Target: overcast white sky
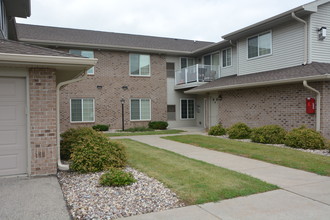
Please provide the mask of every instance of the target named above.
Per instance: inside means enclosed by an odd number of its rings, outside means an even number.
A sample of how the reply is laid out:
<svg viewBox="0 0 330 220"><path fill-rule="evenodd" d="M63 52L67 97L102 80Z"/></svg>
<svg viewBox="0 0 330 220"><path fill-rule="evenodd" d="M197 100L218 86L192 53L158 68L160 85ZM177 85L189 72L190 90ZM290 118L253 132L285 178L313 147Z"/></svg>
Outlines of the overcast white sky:
<svg viewBox="0 0 330 220"><path fill-rule="evenodd" d="M216 42L221 40L221 36L275 15L312 1L313 0L201 0L92 0L32 0L32 14L30 18L24 19L17 19L17 23L25 23L52 26L125 33L178 38L196 40L212 41Z"/></svg>

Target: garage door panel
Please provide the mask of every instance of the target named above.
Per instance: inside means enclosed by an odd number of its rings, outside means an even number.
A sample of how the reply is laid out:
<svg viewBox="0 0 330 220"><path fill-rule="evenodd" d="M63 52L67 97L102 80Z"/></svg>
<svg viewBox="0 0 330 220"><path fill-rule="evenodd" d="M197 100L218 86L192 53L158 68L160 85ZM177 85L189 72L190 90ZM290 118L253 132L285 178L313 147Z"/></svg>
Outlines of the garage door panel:
<svg viewBox="0 0 330 220"><path fill-rule="evenodd" d="M26 133L25 126L20 126L16 128L12 128L15 126L9 126L8 129L0 129L0 148L7 147L14 145L20 146L25 149L26 141Z"/></svg>
<svg viewBox="0 0 330 220"><path fill-rule="evenodd" d="M0 77L0 102L3 101L21 101L25 102L25 98L24 94L23 96L21 95L26 93L25 88L25 80L20 78L6 78Z"/></svg>
<svg viewBox="0 0 330 220"><path fill-rule="evenodd" d="M25 108L25 104L24 102L14 103L10 103L3 101L2 102L0 101L0 126L17 125L25 125L26 123Z"/></svg>
<svg viewBox="0 0 330 220"><path fill-rule="evenodd" d="M27 172L27 155L26 118L25 109L26 103L25 78L6 78L0 77L0 175L12 175L23 174Z"/></svg>

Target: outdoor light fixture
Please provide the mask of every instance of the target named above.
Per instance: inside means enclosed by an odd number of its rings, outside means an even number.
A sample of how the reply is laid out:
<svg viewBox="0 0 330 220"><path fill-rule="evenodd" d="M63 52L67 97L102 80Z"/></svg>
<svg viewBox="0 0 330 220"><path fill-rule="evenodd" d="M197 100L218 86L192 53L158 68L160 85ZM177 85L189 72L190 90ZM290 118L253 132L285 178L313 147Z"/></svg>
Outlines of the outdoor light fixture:
<svg viewBox="0 0 330 220"><path fill-rule="evenodd" d="M323 26L323 28L322 26L319 30L318 28L319 40L324 40L326 37L326 32L327 28Z"/></svg>
<svg viewBox="0 0 330 220"><path fill-rule="evenodd" d="M124 107L125 99L122 97L120 101L122 106L122 131L124 131Z"/></svg>
<svg viewBox="0 0 330 220"><path fill-rule="evenodd" d="M219 101L223 100L222 99L222 95L219 95L217 99Z"/></svg>

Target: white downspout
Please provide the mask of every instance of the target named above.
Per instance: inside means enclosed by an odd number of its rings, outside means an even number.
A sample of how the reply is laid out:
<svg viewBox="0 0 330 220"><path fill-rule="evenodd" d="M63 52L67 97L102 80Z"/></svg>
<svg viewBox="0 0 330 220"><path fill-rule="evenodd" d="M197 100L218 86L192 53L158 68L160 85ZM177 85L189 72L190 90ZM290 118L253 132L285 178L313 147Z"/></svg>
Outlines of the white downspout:
<svg viewBox="0 0 330 220"><path fill-rule="evenodd" d="M320 131L320 115L321 99L320 92L317 90L309 86L306 80L304 80L303 83L304 87L316 93L317 94L316 107L316 131Z"/></svg>
<svg viewBox="0 0 330 220"><path fill-rule="evenodd" d="M291 13L292 18L293 18L299 22L302 22L304 25L304 60L303 65L306 65L308 61L308 56L307 52L308 53L307 49L308 45L308 25L306 21L296 16L294 12Z"/></svg>
<svg viewBox="0 0 330 220"><path fill-rule="evenodd" d="M65 170L69 170L69 165L62 164L60 156L60 88L65 85L66 85L83 80L87 76L86 71L84 71L81 77L74 79L62 82L57 85L56 90L57 98L56 102L57 120L57 156L58 160L57 165L58 163L58 169L63 171Z"/></svg>

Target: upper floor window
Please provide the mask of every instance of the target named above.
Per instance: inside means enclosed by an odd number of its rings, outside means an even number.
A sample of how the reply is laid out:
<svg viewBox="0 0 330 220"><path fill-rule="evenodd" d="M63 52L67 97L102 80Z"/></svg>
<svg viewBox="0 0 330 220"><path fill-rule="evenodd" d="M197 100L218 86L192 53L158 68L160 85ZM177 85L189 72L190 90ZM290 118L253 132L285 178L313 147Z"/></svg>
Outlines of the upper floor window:
<svg viewBox="0 0 330 220"><path fill-rule="evenodd" d="M94 52L92 51L78 50L72 49L68 51L70 52L68 53L81 56L89 58L94 58ZM88 76L89 75L93 75L94 73L94 67L93 67L91 68L87 71Z"/></svg>
<svg viewBox="0 0 330 220"><path fill-rule="evenodd" d="M150 55L134 54L130 54L129 59L130 71L130 75L137 76L150 76Z"/></svg>
<svg viewBox="0 0 330 220"><path fill-rule="evenodd" d="M195 65L195 61L194 58L181 57L181 69L186 68L190 66L191 66Z"/></svg>
<svg viewBox="0 0 330 220"><path fill-rule="evenodd" d="M232 48L226 48L228 49L224 49L222 52L222 65L223 67L227 67L232 65Z"/></svg>
<svg viewBox="0 0 330 220"><path fill-rule="evenodd" d="M251 58L258 57L266 55L271 54L272 48L272 39L271 32L268 32L260 34L259 35L248 38L248 58Z"/></svg>
<svg viewBox="0 0 330 220"><path fill-rule="evenodd" d="M8 37L8 33L7 18L6 13L5 6L2 0L0 0L0 28L3 36L6 40Z"/></svg>
<svg viewBox="0 0 330 220"><path fill-rule="evenodd" d="M94 122L94 99L92 98L83 98L81 99L71 99L70 102L71 122Z"/></svg>

